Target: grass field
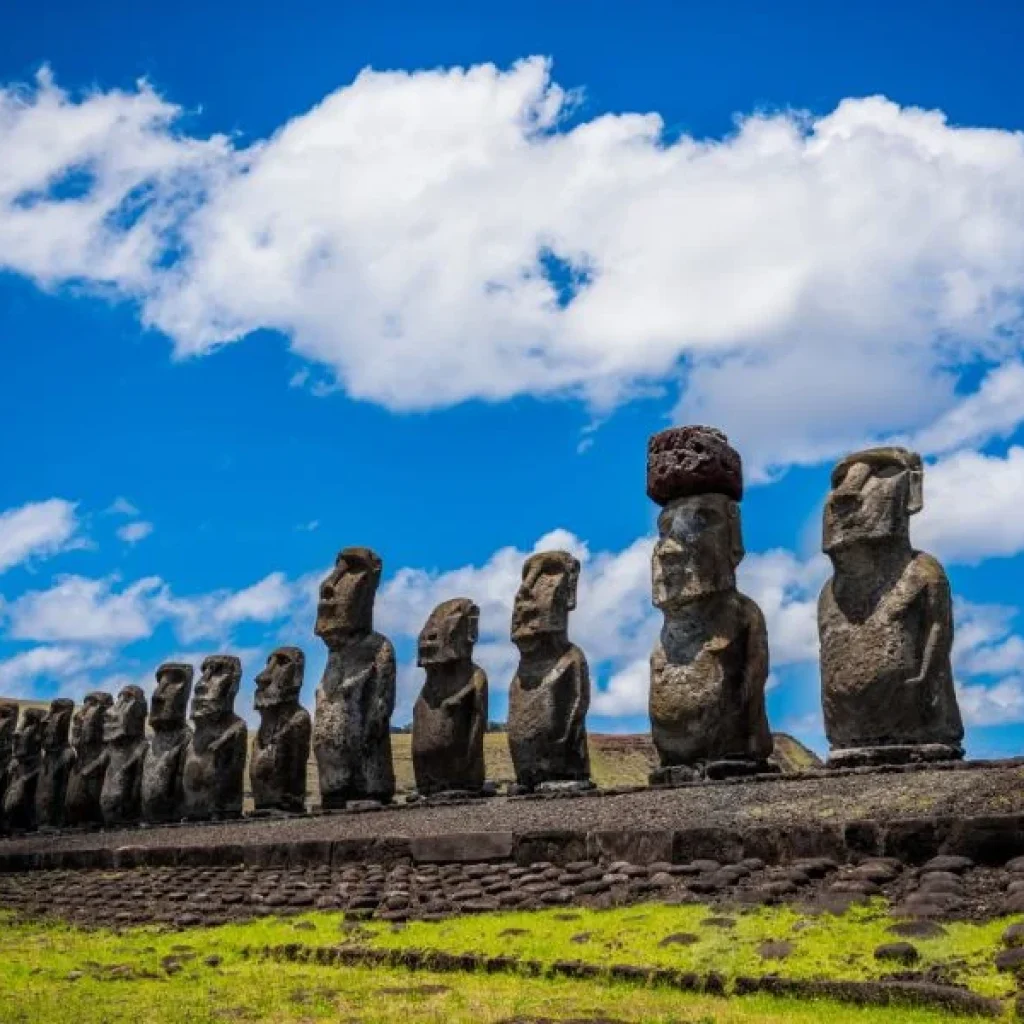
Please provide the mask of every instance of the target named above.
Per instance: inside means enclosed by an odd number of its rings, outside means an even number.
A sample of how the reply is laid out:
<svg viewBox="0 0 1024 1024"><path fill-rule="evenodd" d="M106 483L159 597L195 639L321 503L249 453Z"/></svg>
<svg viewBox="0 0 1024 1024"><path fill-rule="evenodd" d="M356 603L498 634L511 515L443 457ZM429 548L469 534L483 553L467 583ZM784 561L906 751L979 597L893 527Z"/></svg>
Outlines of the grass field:
<svg viewBox="0 0 1024 1024"><path fill-rule="evenodd" d="M342 926L340 915L323 913L184 932L138 929L122 933L84 932L62 926L0 922L0 1019L7 1024L208 1024L243 1021L307 1024L314 1022L473 1022L479 1024L542 1022L674 1022L678 1024L813 1024L873 1024L884 1021L917 1024L964 1019L929 1010L852 1007L826 1001L803 1002L759 995L727 998L687 994L622 982L537 979L505 975L432 973L264 961L246 951L289 943L331 947L343 941L365 945L502 953L532 957L547 963L560 959L718 969L726 976L774 971L789 977L877 978L889 971L870 955L877 942L891 940L888 917L880 906L859 907L840 917L810 918L784 907L737 915L733 927L707 922L709 911L701 906L668 907L651 904L616 910L493 914L397 927L375 923ZM943 965L978 993L1006 997L1013 991L1013 980L996 972L991 963L1005 921L982 925L952 924L939 939L915 940L927 965ZM759 951L766 941L790 943L792 951L786 959L767 961ZM689 945L663 939L681 934L695 938Z"/></svg>

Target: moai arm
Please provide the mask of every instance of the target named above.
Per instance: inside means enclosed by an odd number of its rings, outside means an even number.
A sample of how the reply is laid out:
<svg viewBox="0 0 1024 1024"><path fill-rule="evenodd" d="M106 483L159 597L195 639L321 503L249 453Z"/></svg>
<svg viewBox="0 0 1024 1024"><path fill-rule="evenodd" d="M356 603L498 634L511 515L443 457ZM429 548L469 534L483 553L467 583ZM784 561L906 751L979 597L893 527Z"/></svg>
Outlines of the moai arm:
<svg viewBox="0 0 1024 1024"><path fill-rule="evenodd" d="M470 683L463 692L472 695L473 704L472 725L468 747L471 751L475 749L487 727L488 707L488 699L487 676L483 669L476 666Z"/></svg>
<svg viewBox="0 0 1024 1024"><path fill-rule="evenodd" d="M747 731L750 755L759 760L771 754L773 744L765 710L765 688L770 669L770 652L764 616L756 602L745 599L747 614L747 640L746 649L747 657L744 675L744 697L749 717Z"/></svg>
<svg viewBox="0 0 1024 1024"><path fill-rule="evenodd" d="M373 670L373 696L370 707L368 724L370 732L374 735L383 735L388 733L396 699L396 658L394 649L390 641L383 639L374 661Z"/></svg>
<svg viewBox="0 0 1024 1024"><path fill-rule="evenodd" d="M907 685L914 686L922 683L932 677L935 665L948 660L953 638L953 620L951 594L949 584L941 565L929 555L920 555L919 559L925 574L925 582L920 598L924 600L929 627L923 650L921 663L918 673L906 681Z"/></svg>
<svg viewBox="0 0 1024 1024"><path fill-rule="evenodd" d="M218 752L224 748L229 747L239 742L239 735L243 744L247 739L247 728L244 721L240 719L235 722L216 739L211 743L209 749L214 752Z"/></svg>
<svg viewBox="0 0 1024 1024"><path fill-rule="evenodd" d="M566 731L561 741L563 745L575 745L582 733L590 701L590 689L589 668L585 658L580 650L573 646L567 664L553 684L553 688L561 683L561 678L568 675L573 694L573 702L567 717Z"/></svg>

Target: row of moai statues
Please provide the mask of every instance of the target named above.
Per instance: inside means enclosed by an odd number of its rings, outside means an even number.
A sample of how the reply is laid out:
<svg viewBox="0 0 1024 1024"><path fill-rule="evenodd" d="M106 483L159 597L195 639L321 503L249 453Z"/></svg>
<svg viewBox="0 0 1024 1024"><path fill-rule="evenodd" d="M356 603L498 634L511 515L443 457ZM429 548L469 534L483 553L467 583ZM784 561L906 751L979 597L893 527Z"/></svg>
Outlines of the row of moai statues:
<svg viewBox="0 0 1024 1024"><path fill-rule="evenodd" d="M912 549L909 519L923 507L921 456L900 447L877 447L850 454L834 467L823 517L823 549L833 564L833 574L823 587L818 604L822 706L831 768L961 759L963 728L954 690L951 657L953 628L950 586L941 565L933 556ZM737 590L735 572L744 555L739 506L743 494L742 461L723 433L710 427L671 428L653 436L648 444L647 492L661 507L652 564L653 602L665 615L660 640L651 657L650 713L653 739L662 762L651 782L750 774L768 770L773 744L765 710L765 690L769 673L769 649L764 617L755 602Z"/></svg>
<svg viewBox="0 0 1024 1024"><path fill-rule="evenodd" d="M248 740L246 724L233 710L243 671L239 659L227 654L204 658L193 695L193 666L170 661L157 668L155 689L148 705L141 687L126 685L115 698L102 691L88 693L78 709L69 699L55 699L47 709L26 707L18 721L17 705L0 703L0 826L7 830L166 822L236 817L242 813ZM310 730L309 715L298 705L305 655L296 647L274 650L256 681L255 705L262 718L250 760L250 779L256 807L304 811ZM191 696L191 728L187 721Z"/></svg>
<svg viewBox="0 0 1024 1024"><path fill-rule="evenodd" d="M818 610L824 719L832 768L961 758L963 729L953 685L950 656L953 633L950 587L939 562L911 547L908 521L923 506L921 458L905 449L885 446L851 454L835 466L824 511L823 544L835 571L822 590ZM665 430L649 439L646 492L661 508L652 563L652 599L665 618L650 664L649 718L660 762L650 781L666 783L770 772L773 743L764 704L770 654L764 616L754 601L737 591L736 570L744 555L740 514L743 484L741 457L715 428L692 426ZM77 712L68 700L55 700L47 712L27 708L15 730L17 708L0 705L0 790L6 827L227 817L241 813L248 733L232 709L242 673L238 658L218 654L205 660L192 704L193 730L186 723L193 668L172 662L159 667L146 736L146 700L140 688L127 686L116 699L91 693ZM392 643L373 629L373 611L383 563L370 548L344 548L320 589L314 630L329 652L312 720L299 703L305 657L297 647L278 648L256 680L255 708L262 715L249 769L256 810L302 811L306 800L306 765L311 746L318 768L322 807L332 810L365 801L390 802L395 791L390 722L395 706L396 660ZM527 557L512 612L511 637L521 656L509 690L508 741L519 791L587 787L591 785L586 729L591 687L586 657L568 638L568 614L575 608L580 562L565 551L546 551ZM412 756L420 795L485 793L484 737L488 710L487 674L472 661L480 610L468 597L438 604L419 635L418 660L426 679L413 711Z"/></svg>

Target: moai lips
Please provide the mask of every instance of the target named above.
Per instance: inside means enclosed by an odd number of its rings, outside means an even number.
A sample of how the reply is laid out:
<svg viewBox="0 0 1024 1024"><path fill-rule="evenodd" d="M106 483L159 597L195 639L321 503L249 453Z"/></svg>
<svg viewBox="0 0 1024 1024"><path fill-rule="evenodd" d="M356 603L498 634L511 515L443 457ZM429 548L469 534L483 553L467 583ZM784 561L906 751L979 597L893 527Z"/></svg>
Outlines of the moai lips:
<svg viewBox="0 0 1024 1024"><path fill-rule="evenodd" d="M316 697L313 745L319 776L322 807L329 809L342 807L350 801L370 800L387 803L394 797L395 781L391 755L390 721L395 705L396 661L392 642L373 630L373 607L382 568L380 557L369 548L353 547L340 551L334 568L320 586L315 633L328 647L328 659Z"/></svg>
<svg viewBox="0 0 1024 1024"><path fill-rule="evenodd" d="M821 591L818 610L823 705L826 733L831 749L828 765L836 767L962 758L963 726L955 694L950 658L953 636L952 606L949 583L938 560L911 547L908 519L923 507L921 456L900 447L881 447L855 453L840 461L833 471L823 518L823 549L833 563L834 574Z"/></svg>
<svg viewBox="0 0 1024 1024"><path fill-rule="evenodd" d="M113 697L108 693L97 691L87 694L71 719L70 740L75 756L68 782L65 806L66 824L74 826L99 824L103 821L101 796L106 768L104 736L105 717L113 702Z"/></svg>
<svg viewBox="0 0 1024 1024"><path fill-rule="evenodd" d="M412 755L417 791L426 796L448 791L479 792L485 783L484 736L487 724L488 692L486 673L471 660L478 633L479 607L467 598L458 598L440 603L430 615L419 636L418 664L426 670L426 679L413 711Z"/></svg>
<svg viewBox="0 0 1024 1024"><path fill-rule="evenodd" d="M650 713L653 738L662 766L651 775L654 783L770 770L767 761L773 745L764 707L764 692L770 665L764 617L755 603L736 589L735 571L744 554L738 501L742 493L741 460L721 432L705 427L681 427L654 435L648 449L648 494L663 506L652 561L653 603L665 614L660 640L651 657Z"/></svg>
<svg viewBox="0 0 1024 1024"><path fill-rule="evenodd" d="M521 584L515 600L510 637L520 652L520 661L509 691L508 740L519 786L526 790L563 784L590 785L590 770L585 721L590 701L589 669L583 652L568 640L568 615L575 606L580 562L564 550L532 554L524 563Z"/></svg>
<svg viewBox="0 0 1024 1024"><path fill-rule="evenodd" d="M305 658L299 647L279 647L269 655L264 670L257 675L254 705L261 717L261 723L255 739L250 764L250 780L255 809L300 812L305 811L307 762L309 758L312 726L309 714L298 702L303 682Z"/></svg>
<svg viewBox="0 0 1024 1024"><path fill-rule="evenodd" d="M160 665L156 671L156 685L150 703L149 723L151 731L150 745L145 758L142 779L142 816L145 821L152 823L180 820L183 813L183 783L184 763L191 735L186 719L193 680L193 667L189 664L169 662Z"/></svg>
<svg viewBox="0 0 1024 1024"><path fill-rule="evenodd" d="M195 728L185 753L182 777L183 813L186 818L200 820L239 817L243 810L245 767L247 752L247 730L244 721L234 713L234 704L241 681L241 662L237 657L220 654L204 658L192 701L191 717Z"/></svg>

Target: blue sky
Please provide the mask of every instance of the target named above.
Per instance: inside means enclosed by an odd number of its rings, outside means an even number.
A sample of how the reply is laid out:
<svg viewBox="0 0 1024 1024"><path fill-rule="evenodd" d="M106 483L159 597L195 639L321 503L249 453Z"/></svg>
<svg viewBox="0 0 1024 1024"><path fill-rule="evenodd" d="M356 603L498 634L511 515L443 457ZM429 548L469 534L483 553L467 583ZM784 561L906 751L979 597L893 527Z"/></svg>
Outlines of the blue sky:
<svg viewBox="0 0 1024 1024"><path fill-rule="evenodd" d="M916 541L945 560L958 602L957 673L971 754L1019 753L1024 746L1024 645L1018 611L1024 532L1022 301L1024 294L1024 141L1017 66L1024 16L1010 5L866 5L810 11L805 5L525 4L484 14L465 4L277 5L18 5L0 42L0 429L7 440L0 490L0 694L31 697L150 681L158 661L228 649L244 655L247 709L252 677L273 645L297 641L308 651L307 699L323 665L311 628L314 584L341 546L369 543L385 558L378 620L403 657L397 722L405 720L420 677L411 663L413 637L435 602L464 593L482 605L480 659L490 671L493 711L501 717L515 656L505 640L519 563L538 543L571 546L585 561L573 631L596 669L592 729L644 728L647 656L660 620L649 604L649 550L655 510L644 494L645 438L670 422L714 422L742 449L748 474L742 585L766 610L773 652L771 722L822 748L813 607L828 565L818 553L820 507L832 462L854 446L899 438L927 456L926 509L914 524Z"/></svg>

